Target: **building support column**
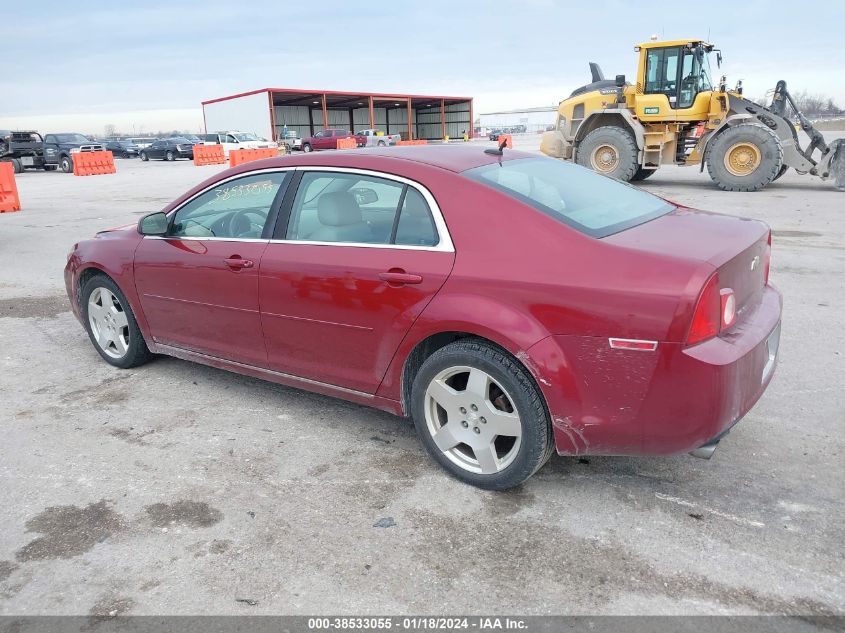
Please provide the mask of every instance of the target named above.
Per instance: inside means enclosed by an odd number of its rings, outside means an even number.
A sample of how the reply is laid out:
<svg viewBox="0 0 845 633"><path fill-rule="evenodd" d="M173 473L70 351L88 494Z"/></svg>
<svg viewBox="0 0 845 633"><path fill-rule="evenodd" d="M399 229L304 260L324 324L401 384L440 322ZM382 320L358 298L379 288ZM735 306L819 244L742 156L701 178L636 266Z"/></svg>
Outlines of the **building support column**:
<svg viewBox="0 0 845 633"><path fill-rule="evenodd" d="M323 126L323 130L329 127L327 111L326 95L323 92L322 97L322 106Z"/></svg>
<svg viewBox="0 0 845 633"><path fill-rule="evenodd" d="M375 129L374 110L374 101L371 95L368 99L369 121L369 125L371 129Z"/></svg>
<svg viewBox="0 0 845 633"><path fill-rule="evenodd" d="M276 137L277 133L276 129L275 114L272 92L268 90L268 97L270 113L271 135L270 139L272 142L276 142Z"/></svg>
<svg viewBox="0 0 845 633"><path fill-rule="evenodd" d="M414 137L413 135L412 112L412 102L411 98L407 98L407 121L408 139L412 141Z"/></svg>
<svg viewBox="0 0 845 633"><path fill-rule="evenodd" d="M441 121L441 139L446 139L446 133L445 110L445 99L441 99L440 111Z"/></svg>

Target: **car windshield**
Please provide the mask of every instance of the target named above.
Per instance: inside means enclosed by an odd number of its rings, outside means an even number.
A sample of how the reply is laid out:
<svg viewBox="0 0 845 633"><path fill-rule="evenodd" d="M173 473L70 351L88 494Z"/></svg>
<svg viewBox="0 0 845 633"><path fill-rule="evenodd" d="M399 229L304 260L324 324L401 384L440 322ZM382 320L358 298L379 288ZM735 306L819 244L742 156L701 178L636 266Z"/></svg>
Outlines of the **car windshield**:
<svg viewBox="0 0 845 633"><path fill-rule="evenodd" d="M239 141L256 141L260 140L255 134L249 133L237 133L233 135Z"/></svg>
<svg viewBox="0 0 845 633"><path fill-rule="evenodd" d="M171 141L169 142L179 143L183 143L187 144L191 142L187 139L183 137L173 137L167 140Z"/></svg>
<svg viewBox="0 0 845 633"><path fill-rule="evenodd" d="M93 142L83 135L79 134L57 134L56 137L60 143L91 143Z"/></svg>
<svg viewBox="0 0 845 633"><path fill-rule="evenodd" d="M658 197L581 167L550 158L508 160L467 170L463 174L476 181L490 186L590 236L600 238L632 227L668 213L674 207Z"/></svg>

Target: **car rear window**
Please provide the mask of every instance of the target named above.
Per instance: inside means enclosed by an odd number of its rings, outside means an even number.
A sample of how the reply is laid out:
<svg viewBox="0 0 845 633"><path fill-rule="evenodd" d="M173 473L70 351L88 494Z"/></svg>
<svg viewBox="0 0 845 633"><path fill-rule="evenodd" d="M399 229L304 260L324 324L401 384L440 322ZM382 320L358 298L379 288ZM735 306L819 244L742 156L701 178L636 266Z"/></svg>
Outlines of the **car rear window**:
<svg viewBox="0 0 845 633"><path fill-rule="evenodd" d="M660 198L587 169L552 158L527 158L504 161L464 171L464 175L476 181L494 188L592 237L601 238L640 224L670 212L674 207Z"/></svg>

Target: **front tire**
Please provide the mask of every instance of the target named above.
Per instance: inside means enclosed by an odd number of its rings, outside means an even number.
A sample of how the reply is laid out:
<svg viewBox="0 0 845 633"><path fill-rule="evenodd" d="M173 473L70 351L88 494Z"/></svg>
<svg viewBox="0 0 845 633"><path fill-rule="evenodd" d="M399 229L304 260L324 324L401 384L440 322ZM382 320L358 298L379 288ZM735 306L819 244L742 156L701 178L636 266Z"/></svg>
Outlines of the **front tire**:
<svg viewBox="0 0 845 633"><path fill-rule="evenodd" d="M706 161L709 175L719 188L726 191L750 192L760 190L773 181L779 174L783 165L783 149L777 136L766 127L758 124L741 123L727 128L708 144Z"/></svg>
<svg viewBox="0 0 845 633"><path fill-rule="evenodd" d="M86 282L80 293L80 307L83 320L91 342L102 358L111 365L122 368L131 368L147 362L153 356L147 347L127 299L118 286L109 277L100 274L93 277Z"/></svg>
<svg viewBox="0 0 845 633"><path fill-rule="evenodd" d="M554 447L550 422L541 393L528 371L514 358L502 349L477 339L465 339L440 348L423 363L413 383L411 397L412 414L417 431L429 453L446 470L455 477L474 486L491 490L504 490L521 484L537 471L550 457Z"/></svg>
<svg viewBox="0 0 845 633"><path fill-rule="evenodd" d="M302 150L307 153L314 151L313 150L310 144L306 143L302 145Z"/></svg>
<svg viewBox="0 0 845 633"><path fill-rule="evenodd" d="M175 156L173 152L172 151L168 151L165 156L165 160L169 162L173 162L175 160Z"/></svg>
<svg viewBox="0 0 845 633"><path fill-rule="evenodd" d="M68 156L61 156L59 163L59 167L63 173L73 173L73 163L72 159Z"/></svg>
<svg viewBox="0 0 845 633"><path fill-rule="evenodd" d="M614 126L604 126L591 131L578 145L576 162L580 165L594 170L599 173L624 182L628 182L633 178L639 167L637 157L638 152L636 143L632 135L625 129Z"/></svg>

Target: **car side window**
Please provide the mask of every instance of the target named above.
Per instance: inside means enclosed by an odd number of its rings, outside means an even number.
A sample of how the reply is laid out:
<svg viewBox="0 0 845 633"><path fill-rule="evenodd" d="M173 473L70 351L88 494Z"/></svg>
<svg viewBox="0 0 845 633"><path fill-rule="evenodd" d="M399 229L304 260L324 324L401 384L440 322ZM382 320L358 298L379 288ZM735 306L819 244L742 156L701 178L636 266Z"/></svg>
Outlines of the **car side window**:
<svg viewBox="0 0 845 633"><path fill-rule="evenodd" d="M238 143L238 140L232 135L228 135L227 133L225 142L228 143Z"/></svg>
<svg viewBox="0 0 845 633"><path fill-rule="evenodd" d="M320 131L314 134L314 138L322 138L324 134L322 133L324 132Z"/></svg>
<svg viewBox="0 0 845 633"><path fill-rule="evenodd" d="M406 191L396 228L395 236L393 243L401 245L428 246L435 246L440 242L430 209L425 199L419 191L412 187L408 187Z"/></svg>
<svg viewBox="0 0 845 633"><path fill-rule="evenodd" d="M167 237L211 237L235 239L260 239L268 219L271 208L280 190L285 185L289 171L257 174L224 182L193 199L178 210L173 218Z"/></svg>
<svg viewBox="0 0 845 633"><path fill-rule="evenodd" d="M44 142L47 143L56 143L55 137L52 135L47 135Z"/></svg>
<svg viewBox="0 0 845 633"><path fill-rule="evenodd" d="M345 173L321 172L310 172L303 175L294 200L286 236L287 240L350 243L390 244L399 204L405 185L389 179Z"/></svg>

